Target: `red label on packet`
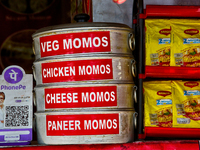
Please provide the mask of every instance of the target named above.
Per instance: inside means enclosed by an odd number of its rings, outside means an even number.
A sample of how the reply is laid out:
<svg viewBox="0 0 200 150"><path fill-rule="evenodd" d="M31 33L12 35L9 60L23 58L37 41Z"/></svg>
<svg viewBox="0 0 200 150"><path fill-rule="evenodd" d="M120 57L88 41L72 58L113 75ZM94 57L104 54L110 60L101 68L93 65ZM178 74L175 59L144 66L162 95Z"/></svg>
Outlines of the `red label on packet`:
<svg viewBox="0 0 200 150"><path fill-rule="evenodd" d="M157 95L162 96L164 97L172 94L170 91L159 91L158 90Z"/></svg>
<svg viewBox="0 0 200 150"><path fill-rule="evenodd" d="M167 36L170 34L171 34L171 29L163 29L158 32L161 34L163 34Z"/></svg>
<svg viewBox="0 0 200 150"><path fill-rule="evenodd" d="M59 55L68 54L85 53L104 52L109 52L111 51L110 44L110 31L98 31L94 32L89 32L71 33L55 35L40 37L40 46L41 58L43 57Z"/></svg>
<svg viewBox="0 0 200 150"><path fill-rule="evenodd" d="M42 77L43 83L65 82L74 81L79 81L96 80L113 79L112 59L95 59L91 60L87 60L69 61L53 62L47 63L43 63L41 64L42 70Z"/></svg>
<svg viewBox="0 0 200 150"><path fill-rule="evenodd" d="M81 135L94 135L113 134L119 134L119 114L83 114L81 115L47 115L46 118L46 130L47 136L62 136Z"/></svg>
<svg viewBox="0 0 200 150"><path fill-rule="evenodd" d="M191 36L199 33L199 30L195 29L188 29L183 32L186 34L192 35Z"/></svg>
<svg viewBox="0 0 200 150"><path fill-rule="evenodd" d="M117 106L117 87L115 86L101 86L97 87L83 87L63 88L57 88L45 89L45 108L48 109L65 108L69 108L88 107L108 107Z"/></svg>
<svg viewBox="0 0 200 150"><path fill-rule="evenodd" d="M198 84L200 83L193 81L188 81L190 82L185 82L184 85L185 86L192 88L200 85Z"/></svg>

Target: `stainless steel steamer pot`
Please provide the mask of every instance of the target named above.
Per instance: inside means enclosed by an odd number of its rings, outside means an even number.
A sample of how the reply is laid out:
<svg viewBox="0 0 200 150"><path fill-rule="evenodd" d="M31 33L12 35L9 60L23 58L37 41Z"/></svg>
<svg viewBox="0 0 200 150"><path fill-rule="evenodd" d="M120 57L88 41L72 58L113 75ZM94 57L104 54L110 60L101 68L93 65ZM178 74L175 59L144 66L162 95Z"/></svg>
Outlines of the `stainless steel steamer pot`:
<svg viewBox="0 0 200 150"><path fill-rule="evenodd" d="M96 111L74 112L39 112L35 113L36 119L37 139L39 144L46 144L50 145L63 144L97 144L101 143L103 144L114 143L125 143L134 141L134 128L136 124L136 114L134 110L127 110L129 109L123 110L118 109L111 111Z"/></svg>
<svg viewBox="0 0 200 150"><path fill-rule="evenodd" d="M136 101L136 89L133 79L136 75L136 65L132 53L135 45L134 30L123 24L113 23L94 23L80 22L43 28L38 30L32 35L33 39L33 50L35 54L35 61L33 64L33 72L36 83L36 87L34 88L35 100L37 111L35 114L37 137L38 144L58 145L56 144L97 144L120 143L125 143L134 141L134 128L136 125L136 118L137 114L134 109L134 100Z"/></svg>
<svg viewBox="0 0 200 150"><path fill-rule="evenodd" d="M135 68L135 62L134 58L126 55L101 55L100 57L94 56L83 57L73 58L66 58L48 59L44 59L39 61L35 61L33 65L33 72L35 80L37 85L51 85L57 83L61 84L66 83L74 83L78 84L85 83L114 83L112 82L118 83L133 82L133 76L134 78L136 73Z"/></svg>
<svg viewBox="0 0 200 150"><path fill-rule="evenodd" d="M79 23L74 23L54 26L46 27L38 30L32 35L33 41L33 48L35 55L36 60L43 58L51 58L55 56L75 57L78 56L86 56L89 54L124 54L131 55L134 48L135 43L133 29L132 29L126 25L122 24L114 23L81 22Z"/></svg>
<svg viewBox="0 0 200 150"><path fill-rule="evenodd" d="M34 89L34 101L37 108L37 111L69 111L73 110L80 111L84 111L87 109L111 109L109 110L127 108L129 109L134 108L134 100L136 101L137 97L136 96L136 92L137 88L134 83L128 83L126 84L89 84L67 85L44 86L36 86Z"/></svg>

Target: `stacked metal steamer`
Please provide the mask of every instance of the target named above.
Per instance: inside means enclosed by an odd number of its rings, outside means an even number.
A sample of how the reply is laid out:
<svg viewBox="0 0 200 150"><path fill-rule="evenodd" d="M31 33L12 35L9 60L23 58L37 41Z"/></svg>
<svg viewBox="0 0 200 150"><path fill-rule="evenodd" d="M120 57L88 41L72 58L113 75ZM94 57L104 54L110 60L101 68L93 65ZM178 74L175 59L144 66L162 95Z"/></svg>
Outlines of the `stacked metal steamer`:
<svg viewBox="0 0 200 150"><path fill-rule="evenodd" d="M36 59L33 65L34 76L36 81L36 86L34 89L37 112L35 114L36 119L37 139L39 144L87 144L110 143L125 143L134 141L134 130L136 115L134 108L134 99L136 99L136 87L133 81L135 74L135 62L132 53L134 46L134 37L133 30L126 25L114 23L92 23L82 22L78 19L79 23L75 23L48 27L39 30L33 34L33 48L35 52ZM76 16L81 18L83 16Z"/></svg>

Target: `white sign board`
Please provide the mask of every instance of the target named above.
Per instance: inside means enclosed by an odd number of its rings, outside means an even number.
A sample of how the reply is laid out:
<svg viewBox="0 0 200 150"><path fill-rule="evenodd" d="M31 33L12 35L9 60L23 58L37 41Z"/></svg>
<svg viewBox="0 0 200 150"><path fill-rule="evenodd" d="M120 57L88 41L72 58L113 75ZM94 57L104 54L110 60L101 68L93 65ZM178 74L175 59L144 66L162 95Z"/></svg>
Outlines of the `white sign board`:
<svg viewBox="0 0 200 150"><path fill-rule="evenodd" d="M1 74L0 77L0 143L5 143L14 142L31 141L32 139L32 128L33 108L32 103L33 103L32 99L33 79L32 74L25 74L25 72L21 67L17 66L10 66L3 70L2 76Z"/></svg>

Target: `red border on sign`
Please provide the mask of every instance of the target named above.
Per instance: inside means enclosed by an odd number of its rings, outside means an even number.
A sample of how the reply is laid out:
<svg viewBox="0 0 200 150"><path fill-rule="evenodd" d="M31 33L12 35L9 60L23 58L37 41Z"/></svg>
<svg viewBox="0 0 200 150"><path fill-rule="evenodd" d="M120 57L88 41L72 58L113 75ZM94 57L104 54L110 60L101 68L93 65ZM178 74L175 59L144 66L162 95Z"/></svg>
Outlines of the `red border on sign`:
<svg viewBox="0 0 200 150"><path fill-rule="evenodd" d="M84 135L94 135L113 134L119 134L119 114L83 114L81 115L47 115L46 118L46 130L47 136L65 136Z"/></svg>
<svg viewBox="0 0 200 150"><path fill-rule="evenodd" d="M40 38L40 50L41 58L51 56L69 54L87 53L106 52L110 52L111 50L110 37L110 31L96 31L92 32L83 32L73 33L59 34L41 37Z"/></svg>
<svg viewBox="0 0 200 150"><path fill-rule="evenodd" d="M110 107L117 106L117 87L115 86L98 86L94 87L81 87L61 88L54 88L44 89L45 103L45 109L54 109L71 108L90 107Z"/></svg>
<svg viewBox="0 0 200 150"><path fill-rule="evenodd" d="M42 76L42 82L45 83L65 82L76 81L98 80L114 79L113 78L113 74L112 59L93 59L91 60L87 60L69 61L51 62L47 63L43 63L41 64Z"/></svg>

